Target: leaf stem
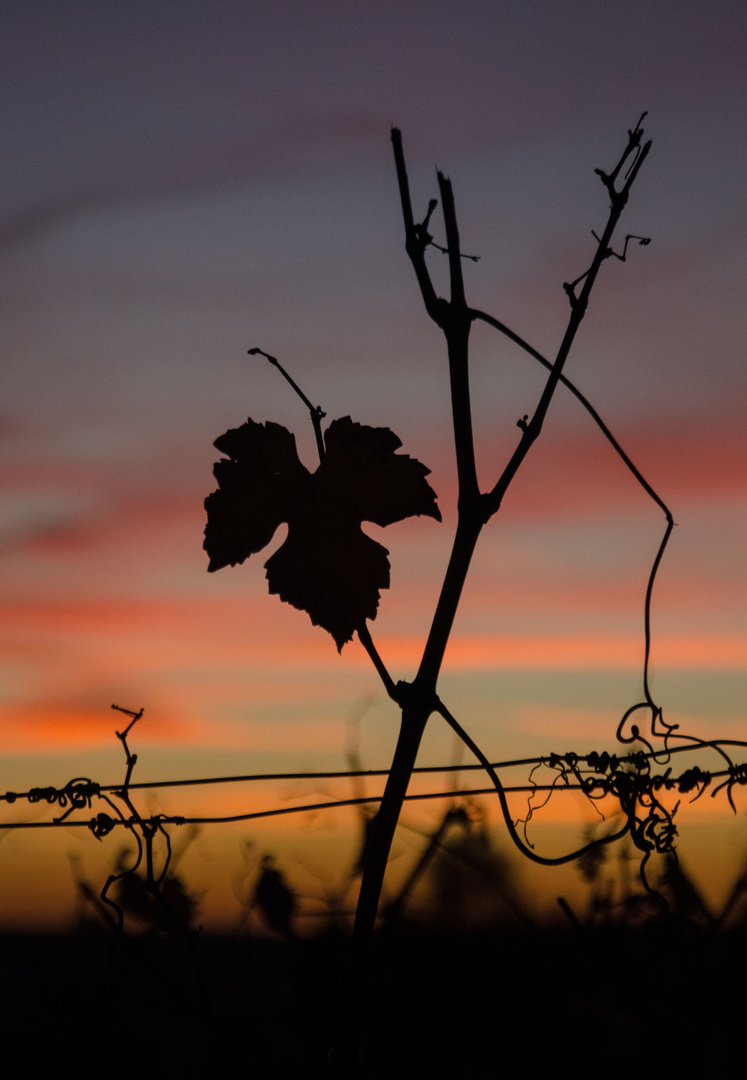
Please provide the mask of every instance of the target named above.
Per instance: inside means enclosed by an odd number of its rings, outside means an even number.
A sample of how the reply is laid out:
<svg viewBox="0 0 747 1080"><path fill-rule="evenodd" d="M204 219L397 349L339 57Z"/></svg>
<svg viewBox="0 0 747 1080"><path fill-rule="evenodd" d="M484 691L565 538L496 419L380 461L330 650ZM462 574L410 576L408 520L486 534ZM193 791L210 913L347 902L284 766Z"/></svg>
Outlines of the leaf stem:
<svg viewBox="0 0 747 1080"><path fill-rule="evenodd" d="M395 684L377 650L372 639L366 623L364 622L357 632L359 639L369 656L383 683L389 697L398 702L398 696Z"/></svg>
<svg viewBox="0 0 747 1080"><path fill-rule="evenodd" d="M260 348L256 347L248 350L248 355L262 355L273 365L275 366L308 408L314 431L320 463L324 460L325 449L321 426L321 421L327 414L318 406L314 406L302 391L276 358Z"/></svg>

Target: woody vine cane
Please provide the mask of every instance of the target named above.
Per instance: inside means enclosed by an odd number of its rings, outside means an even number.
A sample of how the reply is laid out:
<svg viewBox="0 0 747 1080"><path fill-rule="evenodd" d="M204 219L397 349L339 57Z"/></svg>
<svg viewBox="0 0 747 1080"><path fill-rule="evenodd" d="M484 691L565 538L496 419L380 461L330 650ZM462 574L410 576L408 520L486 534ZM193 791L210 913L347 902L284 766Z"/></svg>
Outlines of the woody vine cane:
<svg viewBox="0 0 747 1080"><path fill-rule="evenodd" d="M469 334L476 315L467 307L462 270L460 241L451 181L439 172L438 179L446 237L451 291L450 302L436 295L424 257L431 240L426 221L421 225L415 223L400 131L394 129L392 137L405 229L406 251L412 263L426 310L445 335L448 354L454 440L458 481L457 528L445 579L417 675L411 684L399 684L393 695L402 710L401 730L364 873L355 924L349 1000L360 1000L381 887L393 835L426 724L432 712L444 713L437 696L438 677L470 562L483 525L498 511L508 487L539 434L578 329L582 321L599 269L610 253L612 237L636 177L650 149L650 141L641 147L642 131L639 120L612 175L602 177L611 199L608 219L588 272L567 288L571 309L568 326L532 418L521 422L520 442L491 492L481 493L477 481L469 383ZM347 1052L341 1055L341 1072L352 1072L357 1051L355 1032L351 1032ZM614 185L625 163L633 160L619 192Z"/></svg>
<svg viewBox="0 0 747 1080"><path fill-rule="evenodd" d="M602 264L613 254L612 238L651 143L642 144L642 115L612 173L596 170L610 198L609 213L588 270L564 287L571 307L568 324L554 361L548 362L495 319L469 306L465 294L459 233L451 181L439 172L438 182L446 240L450 285L450 300L437 296L426 262L427 248L436 246L428 228L437 201L431 200L424 221L415 222L400 131L393 129L392 139L405 231L405 244L427 314L443 332L447 347L454 444L458 482L457 524L450 559L417 673L411 682L394 682L372 640L366 621L375 618L380 589L389 586L388 553L359 529L364 519L386 526L416 513L441 519L433 493L424 478L428 470L414 459L395 453L400 441L387 429L365 428L343 417L321 434L322 409L313 406L274 357L269 357L308 406L320 456L319 469L311 476L298 460L292 435L278 425L248 423L216 440L216 447L228 455L214 469L220 488L205 501L208 514L205 542L212 570L239 562L267 545L281 521L289 523L288 538L266 564L270 592L309 614L313 622L330 631L340 650L356 631L390 696L401 709L400 733L370 844L357 907L343 1020L335 1061L339 1076L353 1074L365 1008L366 973L379 899L391 845L425 727L434 711L446 719L484 764L486 760L437 695L439 674L470 563L483 526L499 511L504 496L539 434L565 366ZM509 335L550 369L535 410L518 421L521 434L515 450L491 490L482 492L478 484L472 423L469 377L469 340L472 324L478 319ZM512 827L512 840L533 858ZM619 259L625 259L629 239L648 240L628 236ZM490 769L493 782L501 794L496 774Z"/></svg>

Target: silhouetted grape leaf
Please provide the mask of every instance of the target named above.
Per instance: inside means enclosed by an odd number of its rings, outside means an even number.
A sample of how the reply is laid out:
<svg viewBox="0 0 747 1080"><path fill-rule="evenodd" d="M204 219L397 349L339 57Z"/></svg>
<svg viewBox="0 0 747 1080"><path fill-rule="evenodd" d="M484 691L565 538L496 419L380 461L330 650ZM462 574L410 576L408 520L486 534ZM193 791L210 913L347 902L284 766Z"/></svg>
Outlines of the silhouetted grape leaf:
<svg viewBox="0 0 747 1080"><path fill-rule="evenodd" d="M425 515L441 520L435 494L424 478L430 471L413 457L394 453L402 443L389 429L363 426L346 417L332 422L324 435L326 456L313 475L298 460L293 434L275 423L258 424L250 420L220 437L213 445L227 456L213 467L220 488L204 501L208 516L204 546L210 557L209 572L241 562L267 545L281 523L288 523L288 537L265 565L270 592L310 615L313 623L329 631L340 650L365 620L376 617L380 590L390 585L388 551L361 531L362 520L385 526L410 516Z"/></svg>

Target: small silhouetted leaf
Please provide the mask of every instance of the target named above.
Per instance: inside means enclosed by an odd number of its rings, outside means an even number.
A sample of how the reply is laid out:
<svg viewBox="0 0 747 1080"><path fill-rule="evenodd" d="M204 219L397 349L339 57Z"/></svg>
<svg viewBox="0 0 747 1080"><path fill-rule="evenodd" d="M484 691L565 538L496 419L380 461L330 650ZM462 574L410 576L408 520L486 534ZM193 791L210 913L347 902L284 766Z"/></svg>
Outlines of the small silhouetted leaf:
<svg viewBox="0 0 747 1080"><path fill-rule="evenodd" d="M410 516L425 515L441 520L435 494L426 481L429 470L413 457L394 453L402 443L389 429L363 426L346 417L333 422L325 434L326 454L316 473L310 475L298 459L293 435L280 425L247 423L222 435L213 445L228 456L213 467L220 488L204 502L208 515L204 546L210 557L209 571L241 562L267 545L282 521L289 525L287 540L265 564L270 592L310 615L313 623L329 631L340 650L366 620L376 617L380 590L389 586L388 551L361 531L362 520L385 526Z"/></svg>

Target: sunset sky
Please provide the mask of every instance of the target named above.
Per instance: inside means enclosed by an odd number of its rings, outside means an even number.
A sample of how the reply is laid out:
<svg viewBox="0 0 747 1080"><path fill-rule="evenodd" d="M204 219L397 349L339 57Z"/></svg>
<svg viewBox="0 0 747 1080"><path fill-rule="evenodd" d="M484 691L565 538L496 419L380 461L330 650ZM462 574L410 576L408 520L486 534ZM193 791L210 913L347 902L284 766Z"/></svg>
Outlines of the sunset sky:
<svg viewBox="0 0 747 1080"><path fill-rule="evenodd" d="M747 736L747 439L745 435L747 7L736 0L564 0L426 2L280 0L6 1L0 11L2 182L0 205L0 528L3 617L0 639L0 792L88 777L113 784L125 774L111 703L146 712L131 738L139 779L345 768L352 738L366 768L387 767L398 719L357 641L338 652L328 634L268 593L262 565L283 537L241 567L206 573L203 499L213 488L214 438L250 417L290 427L306 466L316 466L309 414L272 367L246 350L257 345L278 357L326 416L393 428L407 452L430 467L444 523L423 517L369 533L389 549L393 573L371 633L394 678L412 678L438 593L456 517L445 344L425 313L407 257L390 143L390 126L402 129L417 218L436 193L435 165L453 181L464 250L481 258L465 264L468 297L553 357L568 317L564 284L587 269L609 200L593 169L613 167L639 114L654 145L634 188L620 229L652 240L605 264L567 370L668 505L678 523L653 596L652 686L668 721L705 738ZM665 522L570 396L560 391L540 440L480 543L444 668L440 696L493 760L612 747L619 717L641 697L643 595ZM533 409L544 379L534 362L491 331L474 331L473 385L480 480L490 488L519 438L516 420ZM118 844L72 830L0 833L0 923L26 915L51 881L69 909L73 883L67 860L113 859ZM212 806L257 808L352 793L343 785L263 792L215 790ZM242 842L267 843L257 827L200 838L208 863L221 843L239 874ZM422 764L455 761L454 741L434 720L423 745ZM187 789L156 804L187 815L207 799ZM286 871L318 825L295 822ZM747 839L742 816L727 825L740 861ZM44 817L20 802L4 811L9 821ZM700 804L681 810L681 832L705 816ZM434 250L429 265L445 291L445 259Z"/></svg>

